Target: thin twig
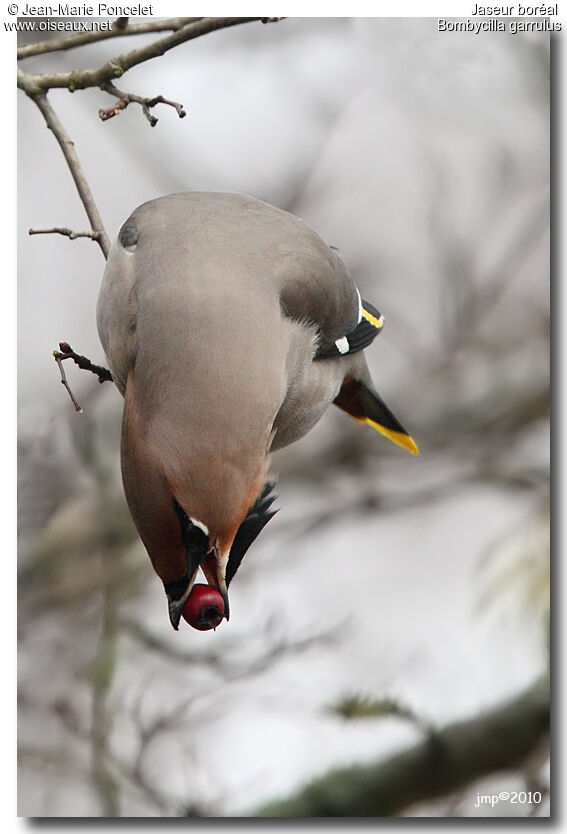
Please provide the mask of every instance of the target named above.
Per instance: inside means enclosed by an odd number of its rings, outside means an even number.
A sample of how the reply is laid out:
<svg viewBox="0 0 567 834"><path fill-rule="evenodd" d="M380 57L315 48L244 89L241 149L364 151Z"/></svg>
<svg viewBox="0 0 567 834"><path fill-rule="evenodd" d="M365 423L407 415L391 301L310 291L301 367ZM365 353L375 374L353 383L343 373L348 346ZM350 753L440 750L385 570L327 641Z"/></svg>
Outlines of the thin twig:
<svg viewBox="0 0 567 834"><path fill-rule="evenodd" d="M61 377L61 382L66 389L73 403L76 412L83 413L83 409L82 408L76 399L68 383L62 362L65 358L70 358L57 351L53 351L53 355L60 371Z"/></svg>
<svg viewBox="0 0 567 834"><path fill-rule="evenodd" d="M159 120L150 113L150 109L161 103L174 107L180 119L186 117L186 112L181 104L167 99L160 95L153 97L143 97L132 93L128 93L118 89L113 83L109 82L106 84L102 85L101 89L119 99L114 105L106 109L99 109L98 114L101 120L105 121L117 115L128 106L129 103L136 103L141 105L144 114L153 128Z"/></svg>
<svg viewBox="0 0 567 834"><path fill-rule="evenodd" d="M106 259L110 248L110 243L93 196L75 150L74 145L50 104L45 94L36 95L29 94L40 110L48 127L54 135L62 151L74 181L88 218L93 232L97 234L96 240Z"/></svg>
<svg viewBox="0 0 567 834"><path fill-rule="evenodd" d="M89 231L76 232L66 227L55 227L50 229L34 229L30 228L27 233L30 235L55 234L66 236L71 240L74 240L78 238L88 238L94 241L98 242L101 232Z"/></svg>
<svg viewBox="0 0 567 834"><path fill-rule="evenodd" d="M98 110L99 117L103 122L118 115L121 111L126 109L129 103L125 98L121 98L110 107L104 109L102 108Z"/></svg>
<svg viewBox="0 0 567 834"><path fill-rule="evenodd" d="M18 60L56 51L68 50L112 38L165 31L176 31L201 19L197 17L188 18L176 17L135 24L129 24L120 27L117 20L113 25L112 29L108 31L90 31L61 37L26 45L18 48L17 53Z"/></svg>

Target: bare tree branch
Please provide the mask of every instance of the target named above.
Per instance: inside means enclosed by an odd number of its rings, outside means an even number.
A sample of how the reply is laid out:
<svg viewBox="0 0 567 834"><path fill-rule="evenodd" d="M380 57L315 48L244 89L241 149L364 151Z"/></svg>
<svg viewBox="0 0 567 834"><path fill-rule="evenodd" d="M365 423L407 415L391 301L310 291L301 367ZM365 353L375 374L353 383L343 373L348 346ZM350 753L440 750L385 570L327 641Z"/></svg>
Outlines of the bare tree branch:
<svg viewBox="0 0 567 834"><path fill-rule="evenodd" d="M99 87L120 77L131 68L151 59L162 56L168 51L185 42L217 30L255 21L267 22L278 19L256 18L220 18L202 18L165 37L155 41L145 46L117 56L96 69L77 70L61 73L33 74L18 68L18 86L31 96L38 96L53 88L67 88L70 92L91 87Z"/></svg>
<svg viewBox="0 0 567 834"><path fill-rule="evenodd" d="M93 196L75 150L74 145L50 104L45 94L34 94L28 93L41 112L48 127L54 135L62 151L91 225L92 231L97 234L97 241L106 259L110 248L110 243Z"/></svg>
<svg viewBox="0 0 567 834"><path fill-rule="evenodd" d="M549 730L549 682L541 679L515 699L471 720L455 723L427 737L425 741L386 760L367 766L338 769L315 781L291 798L269 804L253 815L273 818L298 817L383 817L399 815L407 808L416 803L448 795L491 773L519 768L546 738Z"/></svg>
<svg viewBox="0 0 567 834"><path fill-rule="evenodd" d="M280 18L188 18L190 22L175 30L169 35L141 48L119 55L97 69L48 74L33 74L17 68L18 85L37 105L61 147L91 225L93 235L107 259L110 246L110 242L104 227L94 199L71 140L67 134L46 96L48 90L55 87L66 87L71 92L89 87L109 87L113 91L112 81L122 75L129 69L152 58L160 56L182 43L213 31L257 20L268 22ZM182 118L185 114L182 106L161 96L148 99L117 91L125 103L120 106L120 101L105 118L110 117L126 107L129 101L135 101L141 105L146 116L153 126L157 120L149 112L149 108L161 102L174 107ZM115 32L122 34L132 32L127 23L123 26L116 27ZM182 22L182 17L165 21L168 28ZM140 33L140 27L134 31Z"/></svg>
<svg viewBox="0 0 567 834"><path fill-rule="evenodd" d="M62 37L36 43L28 44L18 48L16 57L20 60L38 55L57 51L68 50L112 38L165 31L176 31L201 19L197 17L178 17L174 18L161 19L135 24L127 24L123 26L118 25L119 21L115 21L110 31L91 31Z"/></svg>

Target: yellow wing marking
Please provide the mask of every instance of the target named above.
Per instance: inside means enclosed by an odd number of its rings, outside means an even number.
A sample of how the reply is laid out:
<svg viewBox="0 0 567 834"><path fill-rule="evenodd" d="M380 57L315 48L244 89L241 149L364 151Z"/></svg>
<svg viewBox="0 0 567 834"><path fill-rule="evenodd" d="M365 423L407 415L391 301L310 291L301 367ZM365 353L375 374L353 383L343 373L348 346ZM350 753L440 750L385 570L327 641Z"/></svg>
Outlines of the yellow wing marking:
<svg viewBox="0 0 567 834"><path fill-rule="evenodd" d="M378 329L382 328L384 321L383 315L378 318L363 308L362 311L362 316L373 326Z"/></svg>

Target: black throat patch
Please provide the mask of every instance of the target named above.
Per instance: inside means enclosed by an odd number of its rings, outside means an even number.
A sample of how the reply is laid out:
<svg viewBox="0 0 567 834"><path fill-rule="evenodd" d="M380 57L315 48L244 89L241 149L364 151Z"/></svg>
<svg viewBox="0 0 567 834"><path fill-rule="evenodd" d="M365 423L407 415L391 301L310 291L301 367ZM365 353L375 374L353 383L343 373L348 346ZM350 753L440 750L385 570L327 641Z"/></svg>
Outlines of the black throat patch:
<svg viewBox="0 0 567 834"><path fill-rule="evenodd" d="M182 541L185 547L187 559L187 570L185 575L182 579L163 584L169 600L177 600L182 596L186 589L189 581L193 576L209 549L209 539L205 531L192 522L187 514L174 497L173 505L180 524Z"/></svg>

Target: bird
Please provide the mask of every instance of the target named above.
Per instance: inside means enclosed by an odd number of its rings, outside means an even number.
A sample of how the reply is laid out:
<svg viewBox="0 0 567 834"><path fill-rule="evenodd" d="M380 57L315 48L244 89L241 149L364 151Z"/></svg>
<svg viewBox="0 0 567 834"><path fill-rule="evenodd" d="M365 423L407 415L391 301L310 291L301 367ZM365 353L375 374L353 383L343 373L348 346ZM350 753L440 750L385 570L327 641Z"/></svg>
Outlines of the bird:
<svg viewBox="0 0 567 834"><path fill-rule="evenodd" d="M375 390L363 351L383 329L384 316L361 296L338 253L297 216L246 194L190 190L153 199L137 207L123 224L111 246L97 301L97 330L115 382L124 399L120 446L122 479L128 507L153 566L164 587L171 624L176 629L200 568L208 584L222 595L225 618L229 618L228 588L250 545L274 515L274 482L269 473L270 453L303 437L333 403L358 422L368 424L394 443L417 455L417 445Z"/></svg>

